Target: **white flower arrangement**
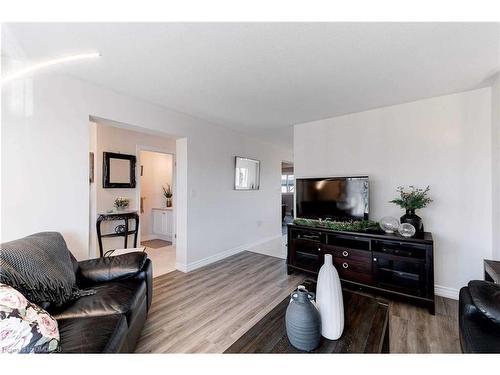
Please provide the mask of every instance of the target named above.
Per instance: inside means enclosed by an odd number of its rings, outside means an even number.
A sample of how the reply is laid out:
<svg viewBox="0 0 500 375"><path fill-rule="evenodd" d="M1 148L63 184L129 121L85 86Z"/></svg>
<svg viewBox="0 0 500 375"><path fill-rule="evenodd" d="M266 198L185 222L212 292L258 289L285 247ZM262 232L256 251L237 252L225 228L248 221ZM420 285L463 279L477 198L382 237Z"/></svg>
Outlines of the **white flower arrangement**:
<svg viewBox="0 0 500 375"><path fill-rule="evenodd" d="M128 207L130 200L129 198L123 197L116 197L114 201L114 206L118 209L122 209Z"/></svg>

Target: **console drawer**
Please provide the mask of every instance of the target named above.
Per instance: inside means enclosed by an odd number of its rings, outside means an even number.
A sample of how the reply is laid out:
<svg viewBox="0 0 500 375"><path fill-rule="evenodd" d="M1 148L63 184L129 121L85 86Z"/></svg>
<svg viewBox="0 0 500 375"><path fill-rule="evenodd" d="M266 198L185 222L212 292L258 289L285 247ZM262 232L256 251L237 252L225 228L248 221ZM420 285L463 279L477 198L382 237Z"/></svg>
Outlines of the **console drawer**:
<svg viewBox="0 0 500 375"><path fill-rule="evenodd" d="M371 273L372 267L371 259L367 259L367 261L360 261L349 259L343 259L336 257L334 259L334 263L338 271L340 269L353 271L356 272L366 272Z"/></svg>
<svg viewBox="0 0 500 375"><path fill-rule="evenodd" d="M322 248L322 243L306 240L295 239L294 241L293 239L293 245L295 252L299 252L306 253L314 255L318 255L321 252Z"/></svg>
<svg viewBox="0 0 500 375"><path fill-rule="evenodd" d="M364 273L346 270L341 270L343 271L339 271L339 276L340 278L345 280L359 283L368 285L372 285L373 283L373 278L371 273Z"/></svg>
<svg viewBox="0 0 500 375"><path fill-rule="evenodd" d="M371 251L354 249L345 247L332 246L328 246L330 251L332 251L334 256L338 258L356 261L364 262L366 261L371 263Z"/></svg>
<svg viewBox="0 0 500 375"><path fill-rule="evenodd" d="M291 231L291 235L292 239L301 240L311 241L316 242L324 242L325 235L319 232L315 231L300 229L302 230L293 230Z"/></svg>
<svg viewBox="0 0 500 375"><path fill-rule="evenodd" d="M361 262L353 260L347 259L343 259L336 257L334 259L334 263L337 270L340 278L351 281L367 284L372 284L373 279L372 274L372 269L371 258L368 258L368 261Z"/></svg>

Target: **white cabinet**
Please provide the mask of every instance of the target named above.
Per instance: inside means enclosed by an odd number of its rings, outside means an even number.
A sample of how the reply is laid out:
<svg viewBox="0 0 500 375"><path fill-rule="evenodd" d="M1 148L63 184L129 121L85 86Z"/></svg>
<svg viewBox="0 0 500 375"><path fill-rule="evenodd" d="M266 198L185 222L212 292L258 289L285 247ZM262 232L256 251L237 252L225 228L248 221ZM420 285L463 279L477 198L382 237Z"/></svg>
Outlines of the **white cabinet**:
<svg viewBox="0 0 500 375"><path fill-rule="evenodd" d="M160 210L153 209L152 211L153 215L153 233L156 234L163 234L164 232L164 227L163 225L165 220L162 219L166 216L165 215L164 211Z"/></svg>
<svg viewBox="0 0 500 375"><path fill-rule="evenodd" d="M152 208L153 218L153 234L157 235L159 238L167 240L172 242L173 236L173 211L170 209L158 209Z"/></svg>

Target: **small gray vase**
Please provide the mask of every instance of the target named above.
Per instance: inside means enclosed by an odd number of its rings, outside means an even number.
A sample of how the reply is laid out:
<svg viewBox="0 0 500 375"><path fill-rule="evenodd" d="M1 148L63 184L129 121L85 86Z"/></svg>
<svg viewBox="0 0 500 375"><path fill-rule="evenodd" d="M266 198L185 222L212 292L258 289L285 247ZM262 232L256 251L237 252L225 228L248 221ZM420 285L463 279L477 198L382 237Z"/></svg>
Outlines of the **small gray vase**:
<svg viewBox="0 0 500 375"><path fill-rule="evenodd" d="M296 348L303 351L313 351L319 344L321 336L321 319L318 311L311 301L314 300L314 293L309 292L305 289L299 289L291 294L292 300L287 308L285 319L286 321L286 329L288 338L291 344Z"/></svg>

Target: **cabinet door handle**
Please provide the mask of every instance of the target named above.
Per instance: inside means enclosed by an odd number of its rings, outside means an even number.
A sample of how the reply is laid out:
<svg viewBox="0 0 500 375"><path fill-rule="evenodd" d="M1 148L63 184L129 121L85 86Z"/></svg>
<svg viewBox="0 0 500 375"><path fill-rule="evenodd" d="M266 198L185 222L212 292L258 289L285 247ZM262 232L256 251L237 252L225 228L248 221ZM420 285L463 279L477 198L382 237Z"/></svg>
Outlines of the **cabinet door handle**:
<svg viewBox="0 0 500 375"><path fill-rule="evenodd" d="M321 248L319 246L318 248L318 252L321 252Z"/></svg>
<svg viewBox="0 0 500 375"><path fill-rule="evenodd" d="M346 269L349 267L348 263L344 262L342 265L343 268Z"/></svg>
<svg viewBox="0 0 500 375"><path fill-rule="evenodd" d="M373 259L374 262L377 262L377 258L375 256Z"/></svg>
<svg viewBox="0 0 500 375"><path fill-rule="evenodd" d="M349 255L348 251L345 251L345 249L342 253L343 256L346 257Z"/></svg>

